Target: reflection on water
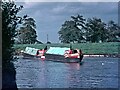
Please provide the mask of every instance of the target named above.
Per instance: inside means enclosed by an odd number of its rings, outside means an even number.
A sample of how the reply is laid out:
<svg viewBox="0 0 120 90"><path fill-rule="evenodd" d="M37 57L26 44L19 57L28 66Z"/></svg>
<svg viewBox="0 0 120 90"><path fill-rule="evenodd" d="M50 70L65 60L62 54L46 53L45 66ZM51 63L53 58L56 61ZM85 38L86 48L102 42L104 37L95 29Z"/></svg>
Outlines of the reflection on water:
<svg viewBox="0 0 120 90"><path fill-rule="evenodd" d="M15 62L16 72L17 72L16 79L18 80L16 80L18 88L94 88L92 87L99 88L117 88L118 86L118 59L116 58L84 58L84 63L81 64L81 65L78 63L64 63L48 61L42 61L38 59L31 60L29 59L22 59L22 58Z"/></svg>

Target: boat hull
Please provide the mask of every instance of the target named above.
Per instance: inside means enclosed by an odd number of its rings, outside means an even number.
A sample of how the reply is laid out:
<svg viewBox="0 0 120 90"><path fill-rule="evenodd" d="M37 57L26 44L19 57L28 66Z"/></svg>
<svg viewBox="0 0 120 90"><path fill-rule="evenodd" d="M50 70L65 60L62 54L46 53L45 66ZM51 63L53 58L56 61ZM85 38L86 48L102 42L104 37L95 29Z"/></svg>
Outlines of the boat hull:
<svg viewBox="0 0 120 90"><path fill-rule="evenodd" d="M80 58L66 58L62 55L56 55L50 54L46 54L45 57L46 57L45 60L50 61L58 62L71 63L76 63L81 62Z"/></svg>
<svg viewBox="0 0 120 90"><path fill-rule="evenodd" d="M83 55L80 56L80 58L66 58L62 55L49 54L45 54L45 59L43 60L48 61L60 62L67 63L78 63L82 61L83 57ZM44 59L41 59L41 56L32 55L25 53L23 53L24 58L38 58L42 60Z"/></svg>

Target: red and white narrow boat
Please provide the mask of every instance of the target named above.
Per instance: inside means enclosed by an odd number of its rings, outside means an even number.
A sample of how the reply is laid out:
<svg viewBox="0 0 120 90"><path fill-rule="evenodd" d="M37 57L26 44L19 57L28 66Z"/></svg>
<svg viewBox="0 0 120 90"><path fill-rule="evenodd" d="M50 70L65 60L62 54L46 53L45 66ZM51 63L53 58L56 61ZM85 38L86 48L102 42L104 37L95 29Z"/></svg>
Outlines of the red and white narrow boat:
<svg viewBox="0 0 120 90"><path fill-rule="evenodd" d="M63 47L65 48L59 47L51 47L47 50L48 49L41 49L43 50L36 49L29 47L25 47L28 49L25 49L24 53L23 51L23 56L26 57L30 58L33 57L37 58L41 58L41 60L51 61L64 62L70 63L71 62L75 62L73 63L77 62L81 62L83 58L83 56L82 51L77 49L73 50L70 50L70 48Z"/></svg>

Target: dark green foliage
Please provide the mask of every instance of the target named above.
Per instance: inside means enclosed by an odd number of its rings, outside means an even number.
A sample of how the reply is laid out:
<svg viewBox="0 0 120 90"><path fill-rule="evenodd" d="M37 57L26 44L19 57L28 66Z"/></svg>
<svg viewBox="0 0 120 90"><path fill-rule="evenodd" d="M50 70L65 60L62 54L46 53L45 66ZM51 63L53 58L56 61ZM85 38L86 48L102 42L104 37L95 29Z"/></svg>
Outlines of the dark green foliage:
<svg viewBox="0 0 120 90"><path fill-rule="evenodd" d="M94 42L92 43L97 42L120 42L120 26L118 26L118 25L113 22L115 21L109 21L108 24L104 23L101 19L97 18L88 19L87 22L85 22L86 20L82 17L84 16L77 15L79 16L74 17L76 16L71 16L72 19L68 21L65 21L65 22L62 26L59 32L58 31L59 36L59 40L60 39L62 43L72 43L70 42L74 43L89 42Z"/></svg>
<svg viewBox="0 0 120 90"><path fill-rule="evenodd" d="M43 44L41 41L37 40L36 39L36 44Z"/></svg>
<svg viewBox="0 0 120 90"><path fill-rule="evenodd" d="M2 60L3 66L7 64L5 63L9 63L12 59L13 61L13 49L14 51L13 46L14 42L14 38L17 34L16 31L16 27L17 29L18 24L22 23L23 18L22 18L18 16L17 17L17 13L23 8L23 6L17 7L14 2L2 2L1 6L2 12L2 56L3 62ZM24 18L26 17L25 15Z"/></svg>
<svg viewBox="0 0 120 90"><path fill-rule="evenodd" d="M49 42L48 40L47 44L51 44L50 40Z"/></svg>
<svg viewBox="0 0 120 90"><path fill-rule="evenodd" d="M76 27L80 26L82 28L78 28L81 29L85 28L85 23L86 19L83 18L83 16L78 14L75 18L75 16L71 16L73 22L74 20L75 24Z"/></svg>
<svg viewBox="0 0 120 90"><path fill-rule="evenodd" d="M73 21L66 21L62 26L61 30L59 32L60 36L61 34L60 38L61 42L65 43L69 43L72 42L77 41L76 35L78 30L77 29L75 26L74 28L75 24Z"/></svg>
<svg viewBox="0 0 120 90"><path fill-rule="evenodd" d="M58 32L60 37L58 38L62 41L60 42L67 43L71 43L72 42L73 43L78 42L78 43L82 41L80 40L84 40L83 33L83 29L86 27L84 26L85 22L84 23L85 19L82 18L84 17L79 15L75 17L73 16L71 16L72 20L68 21L65 21L65 22L62 26L59 32Z"/></svg>
<svg viewBox="0 0 120 90"><path fill-rule="evenodd" d="M104 42L105 42L107 38L107 34L108 32L106 28L105 27L106 24L103 22L101 21L103 20L96 18L92 18L94 19L88 19L87 23L86 24L87 29L86 30L86 39L87 41L96 42L101 42L99 41Z"/></svg>
<svg viewBox="0 0 120 90"><path fill-rule="evenodd" d="M3 89L8 90L6 89L18 90L17 87L15 80L16 80L16 73L13 62L11 61L15 60L13 58L14 47L13 49L14 39L14 38L17 34L16 29L18 26L18 24L21 24L23 20L24 20L26 16L22 17L24 18L17 16L17 14L23 7L24 6L17 7L14 2L10 2L10 1L8 2L3 2L1 3L2 17L2 89L5 90Z"/></svg>
<svg viewBox="0 0 120 90"><path fill-rule="evenodd" d="M120 43L120 28L117 24L116 25L114 21L109 21L107 25L108 34L108 38L107 41L110 42L114 42L119 41Z"/></svg>
<svg viewBox="0 0 120 90"><path fill-rule="evenodd" d="M20 27L20 29L18 31L19 35L17 36L18 40L19 43L26 44L34 44L36 41L37 36L36 33L35 29L36 27L35 20L32 18L29 18L25 19L25 20L22 27Z"/></svg>

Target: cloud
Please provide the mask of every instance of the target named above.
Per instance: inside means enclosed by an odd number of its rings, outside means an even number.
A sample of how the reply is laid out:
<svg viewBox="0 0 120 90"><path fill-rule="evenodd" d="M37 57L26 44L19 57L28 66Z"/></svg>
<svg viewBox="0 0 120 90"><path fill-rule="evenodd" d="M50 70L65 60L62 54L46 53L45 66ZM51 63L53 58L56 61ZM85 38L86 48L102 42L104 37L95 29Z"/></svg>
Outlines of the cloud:
<svg viewBox="0 0 120 90"><path fill-rule="evenodd" d="M29 8L27 9L32 8L35 6L39 4L36 2L24 2L24 8Z"/></svg>
<svg viewBox="0 0 120 90"><path fill-rule="evenodd" d="M52 11L56 13L59 13L64 11L67 6L65 5L61 5L63 6L58 6L54 8L53 9Z"/></svg>
<svg viewBox="0 0 120 90"><path fill-rule="evenodd" d="M51 41L54 42L58 41L58 33L57 33L60 29L62 24L67 20L70 20L70 16L76 16L78 14L83 15L85 19L91 18L94 17L101 18L103 21L114 20L116 23L117 19L117 3L112 3L96 2L92 3L94 2L51 2L53 3L49 2L31 2L26 1L22 3L24 4L23 6L25 7L26 4L26 8L23 8L22 15L27 14L29 16L34 18L36 22L37 27L36 30L38 35L38 39L44 41L46 41L46 34L48 33Z"/></svg>

